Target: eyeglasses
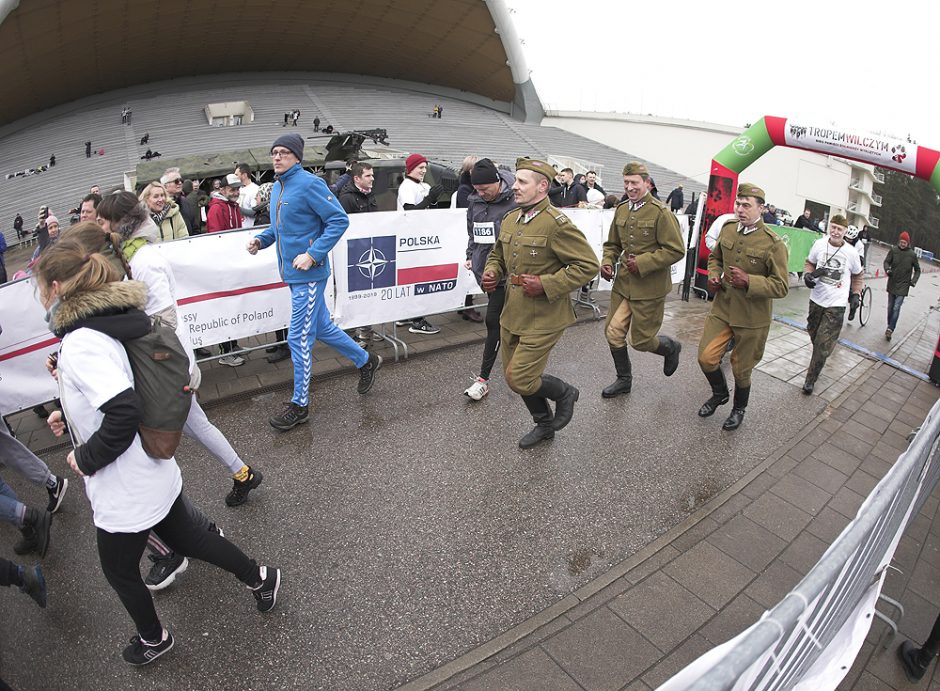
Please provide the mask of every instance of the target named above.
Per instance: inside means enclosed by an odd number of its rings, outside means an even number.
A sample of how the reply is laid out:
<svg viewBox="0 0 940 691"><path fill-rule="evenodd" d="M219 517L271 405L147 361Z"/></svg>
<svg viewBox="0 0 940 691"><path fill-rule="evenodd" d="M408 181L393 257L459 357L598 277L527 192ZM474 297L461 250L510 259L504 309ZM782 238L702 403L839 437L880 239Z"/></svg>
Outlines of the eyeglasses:
<svg viewBox="0 0 940 691"><path fill-rule="evenodd" d="M284 157L288 155L292 155L292 152L289 150L272 150L271 154L271 158Z"/></svg>
<svg viewBox="0 0 940 691"><path fill-rule="evenodd" d="M177 178L172 180L167 181L166 185L167 184L179 184L183 183L181 178Z"/></svg>

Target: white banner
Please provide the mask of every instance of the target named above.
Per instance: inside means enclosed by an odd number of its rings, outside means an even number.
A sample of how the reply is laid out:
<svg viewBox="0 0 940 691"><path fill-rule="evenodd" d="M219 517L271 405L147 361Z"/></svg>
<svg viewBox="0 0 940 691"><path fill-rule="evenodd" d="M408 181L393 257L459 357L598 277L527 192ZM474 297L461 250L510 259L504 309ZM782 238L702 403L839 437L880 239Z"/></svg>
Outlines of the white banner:
<svg viewBox="0 0 940 691"><path fill-rule="evenodd" d="M334 280L328 281L326 299L336 324L346 329L462 309L466 295L481 293L472 273L465 267L468 236L464 209L357 214L350 217L349 229L330 255ZM289 288L281 282L277 267L276 244L252 256L245 250L248 240L259 232L257 228L196 236L157 245L174 269L181 335L186 333L196 348L288 328L291 310ZM43 366L47 355L56 350L57 341L47 329L33 283L27 280L0 286L0 389L0 414L5 415L55 398L57 388ZM614 210L565 209L600 258ZM682 281L684 259L673 266L673 283ZM610 291L610 283L600 279L595 290ZM688 227L687 216L678 216L685 235Z"/></svg>
<svg viewBox="0 0 940 691"><path fill-rule="evenodd" d="M51 400L57 396L57 385L45 368L45 362L48 355L58 350L58 339L49 331L44 318L46 312L39 301L37 289L31 280L26 279L0 286L0 327L4 330L0 334L0 415L4 415Z"/></svg>
<svg viewBox="0 0 940 691"><path fill-rule="evenodd" d="M253 228L228 232L207 234L156 245L172 266L176 282L176 295L178 302L178 316L194 347L201 347L286 328L290 322L291 306L289 288L280 280L277 264L277 248L275 244L253 256L245 250L249 240L260 232ZM327 290L328 306L332 298L332 290Z"/></svg>
<svg viewBox="0 0 940 691"><path fill-rule="evenodd" d="M785 145L860 160L876 165L902 170L912 174L916 173L918 145L864 132L856 132L840 130L830 125L820 126L788 119L784 127Z"/></svg>
<svg viewBox="0 0 940 691"><path fill-rule="evenodd" d="M466 295L476 284L472 274L465 266L468 239L465 209L449 209L359 214L350 216L350 227L334 248L331 258L336 285L336 309L333 314L334 322L344 329L429 315L461 308Z"/></svg>

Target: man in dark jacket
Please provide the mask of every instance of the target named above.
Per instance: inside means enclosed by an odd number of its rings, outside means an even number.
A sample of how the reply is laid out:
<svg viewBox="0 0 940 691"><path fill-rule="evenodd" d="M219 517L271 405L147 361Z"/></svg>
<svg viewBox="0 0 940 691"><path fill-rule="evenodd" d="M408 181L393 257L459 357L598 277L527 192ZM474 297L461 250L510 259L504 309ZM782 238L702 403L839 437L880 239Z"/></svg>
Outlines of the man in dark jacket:
<svg viewBox="0 0 940 691"><path fill-rule="evenodd" d="M606 196L606 192L602 186L597 181L597 176L596 171L590 170L584 176L580 183L586 193L593 189Z"/></svg>
<svg viewBox="0 0 940 691"><path fill-rule="evenodd" d="M354 213L377 211L379 206L372 190L374 182L374 171L372 166L366 163L354 162L350 170L350 179L338 191L338 198L345 211L349 214Z"/></svg>
<svg viewBox="0 0 940 691"><path fill-rule="evenodd" d="M490 159L484 158L476 162L469 172L474 191L468 196L467 219L468 242L466 267L472 271L478 283L482 282L482 275L488 258L498 239L502 218L516 206L512 189L515 178L507 171L499 171ZM463 393L473 400L481 400L489 391L488 380L498 352L500 341L500 317L505 299L505 279L489 295L485 319L487 333L479 377Z"/></svg>
<svg viewBox="0 0 940 691"><path fill-rule="evenodd" d="M921 273L918 260L914 251L910 246L910 237L907 231L902 231L899 236L898 244L890 249L884 260L884 269L888 279L887 287L888 297L888 313L887 328L885 332L886 339L890 340L897 325L902 304L910 289L916 285Z"/></svg>
<svg viewBox="0 0 940 691"><path fill-rule="evenodd" d="M350 179L339 191L338 200L348 214L373 212L378 210L378 204L373 191L374 179L374 168L367 163L353 162L349 171ZM372 326L361 326L356 331L355 339L362 349L367 349L375 339L375 333ZM382 340L380 335L377 340Z"/></svg>
<svg viewBox="0 0 940 691"><path fill-rule="evenodd" d="M561 183L558 187L554 187L549 191L550 203L558 208L567 208L578 207L581 202L586 203L587 199L585 188L581 185L574 182L574 171L570 168L563 168L560 173L561 179Z"/></svg>
<svg viewBox="0 0 940 691"><path fill-rule="evenodd" d="M794 224L794 228L805 228L809 230L817 230L816 224L811 217L811 211L807 208L801 216L797 218Z"/></svg>
<svg viewBox="0 0 940 691"><path fill-rule="evenodd" d="M684 203L683 185L679 185L670 192L665 201L669 206L672 212L676 214L680 212Z"/></svg>

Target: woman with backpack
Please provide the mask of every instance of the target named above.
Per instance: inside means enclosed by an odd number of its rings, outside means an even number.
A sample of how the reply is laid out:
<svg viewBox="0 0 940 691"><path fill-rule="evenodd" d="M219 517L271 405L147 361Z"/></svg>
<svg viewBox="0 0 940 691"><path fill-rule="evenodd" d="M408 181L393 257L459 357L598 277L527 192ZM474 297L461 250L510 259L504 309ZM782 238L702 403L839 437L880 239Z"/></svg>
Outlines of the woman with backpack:
<svg viewBox="0 0 940 691"><path fill-rule="evenodd" d="M145 207L128 191L105 196L98 208L99 221L103 224L81 223L67 230L66 237L77 239L89 253L99 251L110 240L115 265L129 278L143 282L147 287L147 301L144 311L151 318L158 317L165 323L175 328L190 357L192 375L191 388L196 391L201 377L189 346L189 341L176 314L175 280L171 267L161 253L150 243L156 228ZM233 474L233 488L224 500L229 507L245 504L250 491L261 484L263 476L243 461L223 434L208 419L194 395L190 415L183 430L184 434L198 442ZM176 575L186 570L188 563L185 558L174 553L153 536L150 542L154 554L149 555L153 565L146 579L148 587L157 591L173 583Z"/></svg>
<svg viewBox="0 0 940 691"><path fill-rule="evenodd" d="M124 281L111 262L99 252L89 252L78 240L64 239L44 253L35 272L41 303L47 309L50 328L61 340L56 372L63 406L76 447L67 456L68 466L85 479L86 491L93 512L100 562L105 576L136 625L137 633L123 652L123 659L133 665L145 665L171 649L175 639L161 624L151 596L140 575L138 563L153 529L176 551L211 563L235 575L251 589L261 613L274 608L281 578L279 569L259 566L220 534L203 529L196 512L183 495L181 475L175 459L159 460L144 452L139 435L140 401L134 388L134 377L123 343L150 333L152 321L144 311L148 301L146 285L138 281ZM56 436L64 434L64 422L50 418Z"/></svg>

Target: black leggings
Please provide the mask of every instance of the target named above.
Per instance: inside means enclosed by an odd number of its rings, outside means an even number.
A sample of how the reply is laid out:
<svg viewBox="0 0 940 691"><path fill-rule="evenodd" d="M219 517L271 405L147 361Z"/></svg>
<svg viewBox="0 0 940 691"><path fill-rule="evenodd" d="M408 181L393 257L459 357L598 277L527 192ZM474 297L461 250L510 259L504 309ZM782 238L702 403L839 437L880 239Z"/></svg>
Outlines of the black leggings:
<svg viewBox="0 0 940 691"><path fill-rule="evenodd" d="M505 300L505 285L499 285L488 297L488 303L485 318L485 323L487 331L480 374L480 378L488 380L492 369L497 357L500 341L500 318Z"/></svg>
<svg viewBox="0 0 940 691"><path fill-rule="evenodd" d="M152 597L140 575L139 562L145 548L150 530L133 533L111 533L99 528L97 532L97 543L101 565L105 576L133 620L139 635L147 641L159 640L162 634L162 626L156 612ZM255 587L261 583L259 566L237 547L224 538L201 527L198 519L188 507L181 492L164 519L152 527L173 551L184 556L196 558L215 565L231 573L248 586Z"/></svg>

